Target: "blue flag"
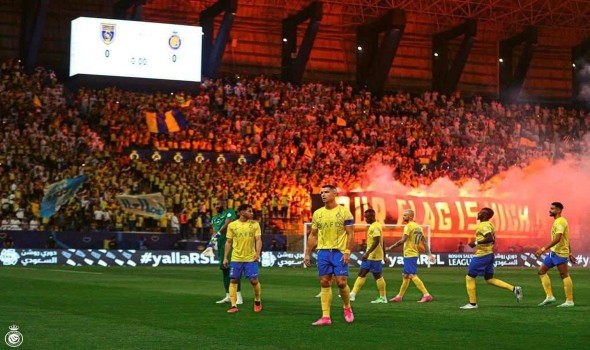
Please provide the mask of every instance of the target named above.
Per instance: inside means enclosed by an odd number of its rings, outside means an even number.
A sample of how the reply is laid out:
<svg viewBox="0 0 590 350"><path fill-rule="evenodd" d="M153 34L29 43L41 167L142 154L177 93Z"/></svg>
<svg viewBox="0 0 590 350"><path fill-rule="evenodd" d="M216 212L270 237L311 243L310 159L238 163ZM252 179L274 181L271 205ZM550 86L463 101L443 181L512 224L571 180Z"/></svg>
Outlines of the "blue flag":
<svg viewBox="0 0 590 350"><path fill-rule="evenodd" d="M52 184L45 188L45 194L41 204L41 217L46 218L52 217L60 208L64 204L75 194L88 178L85 174L74 178L63 180Z"/></svg>

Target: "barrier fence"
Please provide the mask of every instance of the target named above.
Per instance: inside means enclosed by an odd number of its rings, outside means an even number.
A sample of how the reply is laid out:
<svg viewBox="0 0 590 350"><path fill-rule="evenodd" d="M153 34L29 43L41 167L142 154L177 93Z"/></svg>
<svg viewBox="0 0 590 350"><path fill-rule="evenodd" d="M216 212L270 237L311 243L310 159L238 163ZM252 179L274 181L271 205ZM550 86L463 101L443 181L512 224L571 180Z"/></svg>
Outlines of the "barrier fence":
<svg viewBox="0 0 590 350"><path fill-rule="evenodd" d="M220 264L216 257L212 258L194 251L147 250L69 249L5 249L0 250L0 266L38 266L42 265L61 266L119 266L136 267L143 266L147 267L168 266L214 266ZM263 251L260 261L262 267L303 267L303 253L297 252L289 252ZM537 258L531 253L500 253L495 255L495 266L500 267L526 267L535 268L540 265L541 259ZM467 267L472 256L470 253L434 253L436 260L429 266L436 267ZM586 268L590 267L590 253L576 254L578 262L575 266ZM395 267L403 265L403 257L399 254L386 254L391 261L388 267ZM351 257L351 267L360 267L362 252L352 252ZM427 255L421 255L418 261L418 265L428 265L428 259Z"/></svg>

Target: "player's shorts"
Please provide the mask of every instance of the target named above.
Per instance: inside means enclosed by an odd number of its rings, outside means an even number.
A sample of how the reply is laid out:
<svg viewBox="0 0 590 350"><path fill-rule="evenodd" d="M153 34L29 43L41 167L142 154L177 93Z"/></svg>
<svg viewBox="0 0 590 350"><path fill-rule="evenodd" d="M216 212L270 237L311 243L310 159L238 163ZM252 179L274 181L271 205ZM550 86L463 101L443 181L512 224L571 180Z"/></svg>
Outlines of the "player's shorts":
<svg viewBox="0 0 590 350"><path fill-rule="evenodd" d="M230 268L230 278L239 280L244 273L245 277L249 279L256 278L258 277L259 270L258 266L258 262L231 262L229 266Z"/></svg>
<svg viewBox="0 0 590 350"><path fill-rule="evenodd" d="M549 268L563 264L568 262L568 258L565 258L558 255L554 252L550 250L550 253L546 255L543 261L543 264L547 266Z"/></svg>
<svg viewBox="0 0 590 350"><path fill-rule="evenodd" d="M415 275L419 272L418 271L417 265L418 257L404 257L403 260L403 274L411 275Z"/></svg>
<svg viewBox="0 0 590 350"><path fill-rule="evenodd" d="M340 250L336 249L319 249L317 259L318 275L321 276L327 275L342 276L349 276L349 266L343 263L343 254Z"/></svg>
<svg viewBox="0 0 590 350"><path fill-rule="evenodd" d="M364 260L366 261L362 261L360 268L362 270L367 270L372 273L381 273L383 270L383 265L381 261L371 260Z"/></svg>
<svg viewBox="0 0 590 350"><path fill-rule="evenodd" d="M470 261L467 274L471 276L477 276L494 275L494 268L495 254L486 254L488 255L478 257L474 256Z"/></svg>

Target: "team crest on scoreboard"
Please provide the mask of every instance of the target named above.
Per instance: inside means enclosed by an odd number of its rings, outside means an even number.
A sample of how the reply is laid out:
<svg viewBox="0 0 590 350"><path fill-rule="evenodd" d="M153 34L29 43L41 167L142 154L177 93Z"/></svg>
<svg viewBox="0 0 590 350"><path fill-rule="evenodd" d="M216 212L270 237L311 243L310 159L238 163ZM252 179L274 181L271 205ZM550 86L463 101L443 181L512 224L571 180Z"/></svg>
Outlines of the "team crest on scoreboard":
<svg viewBox="0 0 590 350"><path fill-rule="evenodd" d="M116 32L116 24L108 23L101 23L101 38L104 43L108 45L112 43L114 41Z"/></svg>
<svg viewBox="0 0 590 350"><path fill-rule="evenodd" d="M179 35L175 32L173 32L173 33L170 37L168 42L170 47L175 50L179 48L181 45L181 39Z"/></svg>

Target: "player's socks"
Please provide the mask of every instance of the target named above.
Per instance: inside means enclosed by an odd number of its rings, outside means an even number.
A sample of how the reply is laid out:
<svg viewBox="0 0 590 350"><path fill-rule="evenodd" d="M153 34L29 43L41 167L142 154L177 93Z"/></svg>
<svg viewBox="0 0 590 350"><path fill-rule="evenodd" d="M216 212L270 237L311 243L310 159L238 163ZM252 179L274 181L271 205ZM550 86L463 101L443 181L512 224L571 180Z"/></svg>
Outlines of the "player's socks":
<svg viewBox="0 0 590 350"><path fill-rule="evenodd" d="M543 288L547 297L553 297L552 289L551 285L551 281L548 275L547 274L543 274L538 276L540 276L540 277Z"/></svg>
<svg viewBox="0 0 590 350"><path fill-rule="evenodd" d="M507 283L499 279L493 278L486 280L487 283L498 287L501 288L508 290L512 292L514 290L514 286Z"/></svg>
<svg viewBox="0 0 590 350"><path fill-rule="evenodd" d="M401 297L403 297L409 285L410 281L410 279L404 277L402 280L402 284L399 291L398 295Z"/></svg>
<svg viewBox="0 0 590 350"><path fill-rule="evenodd" d="M259 281L257 284L253 286L254 292L254 301L260 301L261 299L261 284Z"/></svg>
<svg viewBox="0 0 590 350"><path fill-rule="evenodd" d="M345 288L339 289L339 295L340 295L343 302L345 308L349 308L351 307L350 302L350 289L348 285L346 285Z"/></svg>
<svg viewBox="0 0 590 350"><path fill-rule="evenodd" d="M366 277L362 277L358 276L356 280L353 287L352 292L353 293L356 295L360 290L365 283L366 281Z"/></svg>
<svg viewBox="0 0 590 350"><path fill-rule="evenodd" d="M418 276L413 276L411 279L412 281L420 291L424 295L429 295L429 293L425 286L421 280Z"/></svg>
<svg viewBox="0 0 590 350"><path fill-rule="evenodd" d="M466 286L467 292L469 299L470 304L475 305L477 304L476 291L476 282L475 278L472 277L467 275L466 278Z"/></svg>
<svg viewBox="0 0 590 350"><path fill-rule="evenodd" d="M322 309L322 317L330 317L330 308L332 301L332 290L330 287L326 288L321 287L321 295L320 297Z"/></svg>
<svg viewBox="0 0 590 350"><path fill-rule="evenodd" d="M384 278L382 277L380 277L380 278L376 280L377 287L381 298L386 298L386 283Z"/></svg>
<svg viewBox="0 0 590 350"><path fill-rule="evenodd" d="M572 301L573 303L573 282L570 276L569 276L563 279L564 290L565 292L565 297L566 301Z"/></svg>
<svg viewBox="0 0 590 350"><path fill-rule="evenodd" d="M237 284L231 283L229 287L230 301L232 306L238 305L237 304Z"/></svg>

